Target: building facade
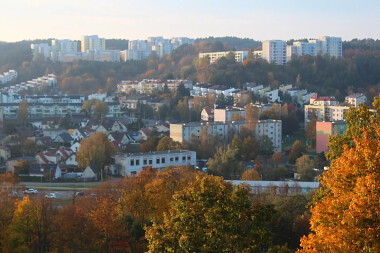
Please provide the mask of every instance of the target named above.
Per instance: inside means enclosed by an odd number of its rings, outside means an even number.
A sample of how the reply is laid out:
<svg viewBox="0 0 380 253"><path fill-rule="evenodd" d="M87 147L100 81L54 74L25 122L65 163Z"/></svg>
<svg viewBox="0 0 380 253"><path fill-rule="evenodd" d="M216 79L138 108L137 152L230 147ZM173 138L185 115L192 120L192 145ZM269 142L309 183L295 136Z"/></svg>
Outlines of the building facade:
<svg viewBox="0 0 380 253"><path fill-rule="evenodd" d="M89 36L82 36L81 43L81 52L86 52L89 50L105 50L106 48L106 40L103 38L99 38L98 35L93 35Z"/></svg>
<svg viewBox="0 0 380 253"><path fill-rule="evenodd" d="M347 128L347 124L345 121L327 122L317 121L316 124L316 152L318 153L325 152L325 153L329 151L328 146L329 142L328 138L332 135L336 135L338 134L342 135L346 132Z"/></svg>
<svg viewBox="0 0 380 253"><path fill-rule="evenodd" d="M279 65L286 65L287 59L286 46L287 46L285 41L279 40L266 40L268 41L263 41L262 46L262 58L266 60L269 63L273 63Z"/></svg>
<svg viewBox="0 0 380 253"><path fill-rule="evenodd" d="M248 55L248 51L227 51L223 52L217 52L205 53L201 53L199 54L199 58L208 57L210 58L210 64L214 63L219 59L223 57L226 57L229 53L233 53L235 58L235 61L238 62L242 63L247 56Z"/></svg>
<svg viewBox="0 0 380 253"><path fill-rule="evenodd" d="M239 134L242 129L246 127L245 121L234 121L225 123L221 122L193 122L185 124L170 124L170 136L173 140L181 143L186 142L191 143L193 139L200 139L202 134L212 135L213 136L221 139L222 140L229 140L233 138L236 134ZM281 139L282 137L282 120L258 120L256 126L255 135L257 139L263 136L268 136L271 140L273 144L273 151L281 151L282 145Z"/></svg>
<svg viewBox="0 0 380 253"><path fill-rule="evenodd" d="M130 153L118 154L114 156L115 164L116 167L119 167L119 171L120 175L125 176L137 176L140 171L147 167L151 167L155 168L160 169L170 166L187 166L189 165L195 168L196 164L196 152L192 151L182 150L170 150L166 151L161 151L145 153Z"/></svg>

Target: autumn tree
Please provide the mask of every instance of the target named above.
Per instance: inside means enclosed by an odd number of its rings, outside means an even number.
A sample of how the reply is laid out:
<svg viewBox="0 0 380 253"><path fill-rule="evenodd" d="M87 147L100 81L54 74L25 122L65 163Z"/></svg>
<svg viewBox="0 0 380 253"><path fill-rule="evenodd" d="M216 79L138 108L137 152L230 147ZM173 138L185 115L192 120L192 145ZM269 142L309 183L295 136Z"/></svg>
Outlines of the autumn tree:
<svg viewBox="0 0 380 253"><path fill-rule="evenodd" d="M260 181L261 179L261 178L258 172L254 169L249 169L244 171L241 177L241 180L256 181Z"/></svg>
<svg viewBox="0 0 380 253"><path fill-rule="evenodd" d="M375 113L369 110L369 108L362 104L359 105L358 108L351 107L345 115L347 124L347 131L342 135L337 134L337 135L329 137L329 151L325 156L331 161L332 161L339 157L343 152L344 145L348 145L350 148L355 146L354 138L360 139L363 135L363 129L366 128L369 132L370 136L374 136L375 132L374 128L368 126L375 126L380 124L380 95L374 98L373 106L375 110Z"/></svg>
<svg viewBox="0 0 380 253"><path fill-rule="evenodd" d="M246 128L253 133L255 131L258 119L258 110L256 106L255 108L252 104L248 104L246 107L245 111L246 123Z"/></svg>
<svg viewBox="0 0 380 253"><path fill-rule="evenodd" d="M271 160L270 160L273 165L277 165L282 163L284 162L284 158L280 151L276 151L272 156Z"/></svg>
<svg viewBox="0 0 380 253"><path fill-rule="evenodd" d="M306 128L305 136L307 140L312 147L314 147L316 143L316 125L317 119L314 113L308 124Z"/></svg>
<svg viewBox="0 0 380 253"><path fill-rule="evenodd" d="M100 100L96 99L90 99L92 100L87 100L83 103L82 108L90 117L93 117L97 119L100 119L106 115L109 111L109 109L108 104Z"/></svg>
<svg viewBox="0 0 380 253"><path fill-rule="evenodd" d="M289 155L289 162L294 164L297 158L298 158L304 154L308 153L307 152L306 146L301 142L298 140L297 140L293 143L291 151Z"/></svg>
<svg viewBox="0 0 380 253"><path fill-rule="evenodd" d="M17 117L18 121L22 124L26 124L28 120L29 110L29 106L26 100L22 100L19 104L17 115Z"/></svg>
<svg viewBox="0 0 380 253"><path fill-rule="evenodd" d="M14 214L12 221L9 228L9 233L7 245L7 252L48 252L51 246L51 238L50 236L52 231L53 217L55 212L50 201L43 198L28 199L30 197L24 197L24 199L18 202Z"/></svg>
<svg viewBox="0 0 380 253"><path fill-rule="evenodd" d="M154 144L150 141L149 140L145 142L140 145L139 151L145 153L143 152L148 152L156 150L155 149L155 148Z"/></svg>
<svg viewBox="0 0 380 253"><path fill-rule="evenodd" d="M110 163L111 156L116 152L109 142L107 136L103 133L94 133L87 139L82 140L79 147L79 151L77 152L76 159L80 168L85 168L92 163L102 170L106 164Z"/></svg>
<svg viewBox="0 0 380 253"><path fill-rule="evenodd" d="M307 236L302 238L301 243L302 249L298 252L377 252L380 248L380 187L379 183L380 173L380 124L374 124L362 128L362 137L354 137L354 145L344 145L343 153L332 162L329 171L324 173L321 182L323 187L319 191L320 198L317 198L311 210L312 216L310 221L312 233ZM355 124L361 124L360 121Z"/></svg>
<svg viewBox="0 0 380 253"><path fill-rule="evenodd" d="M265 222L269 217L268 213L262 210L258 211L260 208L251 208L251 203L249 197L249 190L243 186L233 187L230 183L224 182L221 177L207 176L202 177L198 176L188 187L174 195L170 211L165 214L163 223L161 224L154 222L152 226L147 228L146 237L149 242L149 252L253 252L268 244L270 240L269 234L267 230L264 226Z"/></svg>
<svg viewBox="0 0 380 253"><path fill-rule="evenodd" d="M329 170L323 174L321 181L322 187L318 190L311 209L312 215L310 222L312 233L305 237L301 241L302 252L376 252L380 247L380 225L379 220L380 200L378 179L380 175L380 159L379 155L380 143L380 96L375 98L373 105L377 114L372 113L362 104L357 109L353 108L346 114L348 129L344 135L338 135L330 138L330 151L327 156L331 163Z"/></svg>
<svg viewBox="0 0 380 253"><path fill-rule="evenodd" d="M176 149L179 145L168 136L165 136L159 140L157 147L157 151L161 151L170 150Z"/></svg>

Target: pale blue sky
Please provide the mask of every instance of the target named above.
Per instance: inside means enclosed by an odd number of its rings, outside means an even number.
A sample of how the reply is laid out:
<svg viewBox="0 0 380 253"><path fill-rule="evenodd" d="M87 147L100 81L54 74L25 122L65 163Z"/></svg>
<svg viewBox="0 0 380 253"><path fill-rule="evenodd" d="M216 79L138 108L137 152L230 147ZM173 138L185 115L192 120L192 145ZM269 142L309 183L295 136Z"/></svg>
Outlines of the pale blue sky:
<svg viewBox="0 0 380 253"><path fill-rule="evenodd" d="M253 38L257 40L303 38L315 38L321 35L339 36L346 40L354 38L380 38L380 0L374 0L276 0L228 0L194 0L190 1L180 0L1 0L0 29L0 41L17 41L25 39L51 38L80 40L81 35L89 35L96 34L106 38L145 39L150 36L162 36L166 37L183 36L194 38L213 36L233 36Z"/></svg>

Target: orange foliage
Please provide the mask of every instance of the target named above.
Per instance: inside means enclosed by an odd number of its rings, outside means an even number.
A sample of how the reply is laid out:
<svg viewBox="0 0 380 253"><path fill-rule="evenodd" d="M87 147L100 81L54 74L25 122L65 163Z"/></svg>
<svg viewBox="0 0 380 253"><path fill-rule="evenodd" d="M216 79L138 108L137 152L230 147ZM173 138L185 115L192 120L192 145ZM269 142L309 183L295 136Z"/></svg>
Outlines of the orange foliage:
<svg viewBox="0 0 380 253"><path fill-rule="evenodd" d="M301 239L301 245L303 249L298 252L377 252L380 248L380 134L380 126L378 125L373 128L377 132L373 135L369 134L369 129L365 129L363 139L354 138L355 144L355 148L348 149L346 145L342 155L333 162L329 171L324 174L321 182L324 188L318 191L322 194L322 199L312 208L311 229L314 232Z"/></svg>

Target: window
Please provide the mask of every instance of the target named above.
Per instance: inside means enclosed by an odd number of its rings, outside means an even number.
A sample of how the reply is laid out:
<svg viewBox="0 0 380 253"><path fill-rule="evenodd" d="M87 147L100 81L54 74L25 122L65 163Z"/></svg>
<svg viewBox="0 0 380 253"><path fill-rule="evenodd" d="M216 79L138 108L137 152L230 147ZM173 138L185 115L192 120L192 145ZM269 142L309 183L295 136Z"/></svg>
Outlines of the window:
<svg viewBox="0 0 380 253"><path fill-rule="evenodd" d="M130 174L132 175L136 175L138 173L135 171L131 171Z"/></svg>
<svg viewBox="0 0 380 253"><path fill-rule="evenodd" d="M170 157L170 162L173 162L174 160L174 158L172 157Z"/></svg>
<svg viewBox="0 0 380 253"><path fill-rule="evenodd" d="M179 161L179 157L177 155L175 158L176 163L177 162Z"/></svg>
<svg viewBox="0 0 380 253"><path fill-rule="evenodd" d="M153 160L151 158L149 161L149 165L152 165L153 164Z"/></svg>
<svg viewBox="0 0 380 253"><path fill-rule="evenodd" d="M156 160L156 164L160 164L160 158L157 158Z"/></svg>
<svg viewBox="0 0 380 253"><path fill-rule="evenodd" d="M187 156L187 160L191 160L191 156Z"/></svg>
<svg viewBox="0 0 380 253"><path fill-rule="evenodd" d="M143 165L147 165L147 159L144 159L143 161Z"/></svg>
<svg viewBox="0 0 380 253"><path fill-rule="evenodd" d="M182 161L186 161L186 157L184 156L182 156Z"/></svg>
<svg viewBox="0 0 380 253"><path fill-rule="evenodd" d="M136 165L138 166L140 162L140 160L138 159L136 159Z"/></svg>
<svg viewBox="0 0 380 253"><path fill-rule="evenodd" d="M163 158L165 157L161 158L161 163L165 163L165 158Z"/></svg>
<svg viewBox="0 0 380 253"><path fill-rule="evenodd" d="M134 160L132 158L130 161L130 165L133 166L134 166Z"/></svg>

